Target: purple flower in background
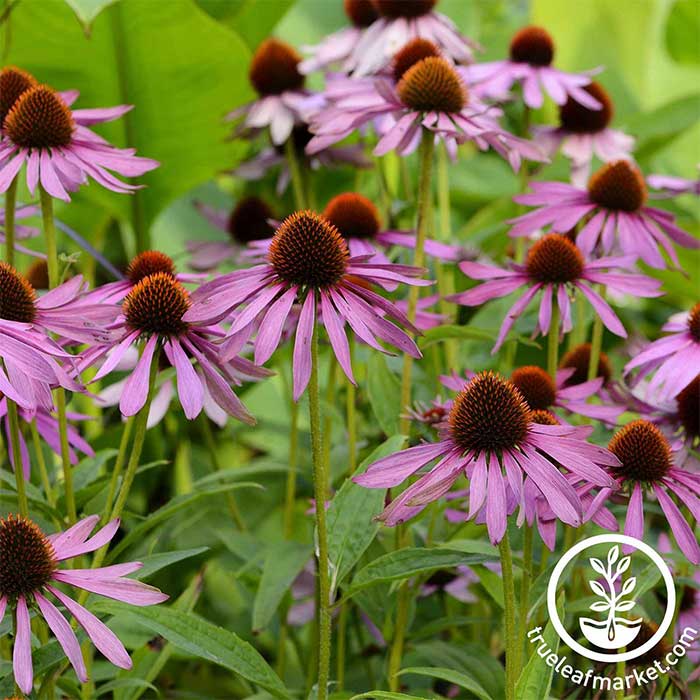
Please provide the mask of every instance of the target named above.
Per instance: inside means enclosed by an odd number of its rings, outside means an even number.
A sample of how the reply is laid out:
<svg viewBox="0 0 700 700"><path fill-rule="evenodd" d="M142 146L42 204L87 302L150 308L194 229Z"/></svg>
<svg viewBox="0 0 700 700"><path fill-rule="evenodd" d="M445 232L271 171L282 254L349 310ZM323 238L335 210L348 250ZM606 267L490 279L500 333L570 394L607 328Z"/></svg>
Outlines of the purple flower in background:
<svg viewBox="0 0 700 700"><path fill-rule="evenodd" d="M601 108L592 109L569 97L565 104L559 106L560 125L556 127L538 126L533 128L535 142L539 144L551 159L561 147L561 151L572 163L571 182L578 187L585 187L590 174L591 164L594 156L603 162L629 158L634 146L634 138L620 131L609 128L614 111L612 102L608 94L598 82L592 82L582 89L600 102Z"/></svg>
<svg viewBox="0 0 700 700"><path fill-rule="evenodd" d="M687 313L674 315L661 329L670 333L651 343L629 361L625 367L625 375L637 369L636 381L654 372L649 384L648 390L662 400L674 398L696 378L700 364L700 301Z"/></svg>
<svg viewBox="0 0 700 700"><path fill-rule="evenodd" d="M35 257L43 258L44 254L27 248L16 242L18 240L25 240L29 238L33 238L39 235L39 230L35 227L31 226L27 226L18 222L24 219L35 217L39 212L38 207L32 205L18 206L15 211L15 227L14 231L15 237L15 242L14 247L16 251ZM4 231L5 225L5 212L3 208L0 208L0 244L5 245L6 240Z"/></svg>
<svg viewBox="0 0 700 700"><path fill-rule="evenodd" d="M691 194L700 195L700 179L687 179L675 176L661 175L651 175L646 179L650 188L661 191L655 194L658 197L674 197L683 194Z"/></svg>
<svg viewBox="0 0 700 700"><path fill-rule="evenodd" d="M513 292L526 288L516 303L512 306L502 324L493 353L501 347L514 323L523 313L532 300L541 292L537 327L534 334L548 335L552 314L552 304L558 304L561 332L568 333L572 328L570 292L576 290L586 298L609 330L619 336L628 337L624 327L610 306L593 288L596 283L612 290L641 297L661 296L659 281L643 275L610 271L630 266L634 261L633 257L609 257L587 262L578 248L566 236L559 234L548 234L536 242L530 249L523 265L513 264L509 269L467 261L460 263L460 268L469 278L487 281L476 287L450 298L455 302L469 306L479 305L491 299L503 297Z"/></svg>
<svg viewBox="0 0 700 700"><path fill-rule="evenodd" d="M700 248L700 241L678 227L671 212L646 206L647 190L642 174L634 164L626 160L618 160L605 165L592 175L586 190L560 182L534 182L530 185L533 192L513 197L517 203L538 207L537 209L510 221L513 225L510 236L528 236L546 226L557 232L567 232L581 222L581 227L576 236L576 244L587 257L597 249L606 256L618 248L624 255L640 259L652 267L660 269L667 266L658 246L662 247L675 265L679 266L678 257L669 238L686 248Z"/></svg>
<svg viewBox="0 0 700 700"><path fill-rule="evenodd" d="M62 584L137 606L146 606L161 603L169 597L156 588L125 577L142 567L140 561L92 569L59 569L59 563L97 550L110 542L120 525L115 519L90 537L92 531L99 521L99 516L95 515L85 518L67 530L47 537L34 522L25 518L10 515L0 521L0 622L11 605L15 610L15 626L13 668L15 681L23 693L30 694L33 689L32 639L29 606L35 606L60 644L81 682L87 682L87 672L77 636L63 614L50 599L49 594L59 601L83 629L100 652L112 663L120 668L131 669L132 662L123 645L112 631L94 615L56 586Z"/></svg>
<svg viewBox="0 0 700 700"><path fill-rule="evenodd" d="M555 51L554 41L545 29L535 26L527 26L518 31L511 40L509 59L469 66L466 71L469 80L477 85L485 97L498 100L508 100L512 86L519 83L522 87L523 99L528 108L537 109L543 105L543 91L547 93L556 104L563 105L571 98L590 109L598 109L602 106L597 99L583 89L591 80L592 71L577 74L567 73L552 67Z"/></svg>
<svg viewBox="0 0 700 700"><path fill-rule="evenodd" d="M454 399L450 413L437 443L417 445L371 464L365 473L354 478L357 483L370 488L390 488L398 485L425 466L439 460L435 465L392 501L379 518L389 525L395 525L414 516L430 503L445 495L461 475L469 479L469 507L467 519L483 517L492 543L499 542L505 533L510 502L523 503L528 481L545 497L556 516L568 525L579 526L583 520L583 507L577 492L560 469L563 464L567 471L598 486L613 487L613 481L601 467L619 464L617 458L608 451L587 443L583 438L590 430L568 426L534 423L531 411L519 390L510 382L491 372L484 372L475 376Z"/></svg>
<svg viewBox="0 0 700 700"><path fill-rule="evenodd" d="M346 322L361 341L382 352L388 352L377 341L381 340L415 357L421 356L413 340L392 322L397 322L413 332L418 331L392 303L371 290L370 285L382 285L388 282L421 285L431 284L417 279L424 270L402 265L372 263L367 257L350 257L347 244L336 228L321 216L307 210L288 216L275 233L266 261L249 269L232 272L202 286L192 295L193 305L183 320L196 323L214 323L226 319L242 305L246 307L235 316L222 349L222 359L238 354L255 330L254 357L256 364L264 364L279 345L286 322L296 301L302 304L297 323L293 362L294 397L297 401L308 384L311 367L311 339L317 316L321 316L333 351L349 380L354 382L345 327Z"/></svg>
<svg viewBox="0 0 700 700"><path fill-rule="evenodd" d="M160 164L153 160L136 156L134 149L117 149L88 128L86 124L100 123L119 116L130 108L126 106L105 109L72 111L59 93L44 85L38 85L23 92L8 112L3 124L3 138L0 142L0 193L7 190L22 166L26 163L26 185L33 195L38 183L52 196L70 202L69 192L74 192L91 178L107 189L122 193L131 192L140 187L120 181L110 171L129 177L136 177L156 168Z"/></svg>

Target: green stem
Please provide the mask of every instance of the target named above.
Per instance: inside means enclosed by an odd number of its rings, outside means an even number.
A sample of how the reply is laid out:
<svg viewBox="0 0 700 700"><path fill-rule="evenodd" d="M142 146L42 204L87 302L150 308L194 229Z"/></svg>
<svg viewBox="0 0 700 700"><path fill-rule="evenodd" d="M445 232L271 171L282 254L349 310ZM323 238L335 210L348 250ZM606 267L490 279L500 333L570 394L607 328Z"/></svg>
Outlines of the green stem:
<svg viewBox="0 0 700 700"><path fill-rule="evenodd" d="M515 700L515 687L517 670L515 649L516 641L515 594L512 561L512 555L507 531L499 544L499 549L501 561L504 596L504 611L506 679L505 696L506 700Z"/></svg>
<svg viewBox="0 0 700 700"><path fill-rule="evenodd" d="M523 571L521 583L520 597L518 637L516 652L516 673L518 676L522 667L523 652L525 644L525 640L527 617L529 606L529 595L533 572L533 527L525 524L523 531Z"/></svg>
<svg viewBox="0 0 700 700"><path fill-rule="evenodd" d="M357 464L357 423L356 400L356 386L351 382L347 381L346 404L346 417L348 436L348 472L350 475L354 474ZM352 336L349 340L350 365L353 365L354 349L354 340Z"/></svg>
<svg viewBox="0 0 700 700"><path fill-rule="evenodd" d="M388 666L388 674L389 688L391 692L398 692L400 688L400 678L398 674L401 669L405 637L408 625L408 620L411 597L411 591L408 584L404 583L399 590L398 595L396 618L393 637Z"/></svg>
<svg viewBox="0 0 700 700"><path fill-rule="evenodd" d="M558 365L559 337L560 313L555 299L552 305L551 319L548 336L547 371L556 383L556 376Z"/></svg>
<svg viewBox="0 0 700 700"><path fill-rule="evenodd" d="M304 179L292 136L290 136L285 143L285 153L288 163L291 178L296 210L304 210L308 205L305 193Z"/></svg>
<svg viewBox="0 0 700 700"><path fill-rule="evenodd" d="M105 525L108 521L112 510L118 482L124 468L127 456L127 452L135 419L132 415L126 422L123 429L117 456L112 472L102 516L101 519L101 525Z"/></svg>
<svg viewBox="0 0 700 700"><path fill-rule="evenodd" d="M28 515L28 503L26 493L21 454L17 405L12 401L7 398L7 411L10 429L10 440L13 456L13 463L17 492L18 509L21 516L26 518Z"/></svg>
<svg viewBox="0 0 700 700"><path fill-rule="evenodd" d="M5 260L9 265L14 267L15 219L17 184L18 179L15 177L5 193L5 221L4 225L5 235Z"/></svg>
<svg viewBox="0 0 700 700"><path fill-rule="evenodd" d="M431 182L434 146L434 136L429 130L424 130L420 147L420 177L419 184L416 232L417 234L413 265L417 267L423 267L425 258L424 247L432 204ZM410 420L407 415L411 400L411 380L413 359L407 352L404 356L402 377L400 412L403 416L400 423L400 433L407 435L410 428ZM409 290L407 316L413 324L415 320L419 291L419 286L411 286Z"/></svg>
<svg viewBox="0 0 700 700"><path fill-rule="evenodd" d="M600 356L601 354L603 334L603 321L598 313L594 317L592 333L590 357L589 361L588 374L587 378L589 381L596 378L598 374ZM604 289L599 288L600 295L604 298Z"/></svg>
<svg viewBox="0 0 700 700"><path fill-rule="evenodd" d="M30 428L32 439L32 443L35 451L41 479L47 502L51 507L55 507L55 498L51 484L49 475L38 429L35 420L30 423Z"/></svg>
<svg viewBox="0 0 700 700"><path fill-rule="evenodd" d="M311 372L308 391L310 424L314 478L315 511L317 544L319 613L318 618L318 660L317 693L318 700L327 700L331 649L331 623L328 542L325 505L329 492L329 479L327 465L324 458L320 405L318 373L318 324L314 323L311 344Z"/></svg>

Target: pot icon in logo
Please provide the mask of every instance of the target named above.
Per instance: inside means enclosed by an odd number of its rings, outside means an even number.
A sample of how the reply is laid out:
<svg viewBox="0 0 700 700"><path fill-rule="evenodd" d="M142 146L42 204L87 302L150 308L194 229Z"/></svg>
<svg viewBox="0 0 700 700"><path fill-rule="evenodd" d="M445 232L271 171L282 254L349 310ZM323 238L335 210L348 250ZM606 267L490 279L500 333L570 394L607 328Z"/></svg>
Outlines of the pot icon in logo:
<svg viewBox="0 0 700 700"><path fill-rule="evenodd" d="M582 633L592 644L603 649L618 649L630 645L638 635L642 622L642 617L631 620L620 614L630 612L636 605L634 598L630 598L636 586L636 577L632 576L625 580L624 575L630 567L631 556L620 557L620 548L616 544L608 552L605 562L595 557L589 558L590 566L600 578L588 581L591 590L601 599L588 606L595 612L606 613L606 619L580 618L579 622Z"/></svg>

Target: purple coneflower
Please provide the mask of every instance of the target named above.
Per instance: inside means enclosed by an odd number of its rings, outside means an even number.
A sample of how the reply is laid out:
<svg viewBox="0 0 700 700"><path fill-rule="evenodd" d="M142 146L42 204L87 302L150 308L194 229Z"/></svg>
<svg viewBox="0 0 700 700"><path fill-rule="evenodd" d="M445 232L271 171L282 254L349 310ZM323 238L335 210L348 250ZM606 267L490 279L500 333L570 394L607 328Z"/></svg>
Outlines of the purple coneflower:
<svg viewBox="0 0 700 700"><path fill-rule="evenodd" d="M628 335L619 319L607 302L592 287L598 283L609 289L642 297L660 296L660 282L645 275L622 273L613 270L628 266L634 261L630 258L610 257L587 262L578 248L566 236L559 234L548 234L532 245L523 265L513 264L509 269L467 261L460 263L460 268L469 278L489 281L451 298L455 302L469 306L479 305L489 300L505 296L524 287L528 288L506 314L493 353L499 349L514 324L537 294L541 292L538 323L535 333L549 334L553 306L557 304L562 334L572 329L570 292L576 290L586 298L609 330L620 337Z"/></svg>
<svg viewBox="0 0 700 700"><path fill-rule="evenodd" d="M593 110L570 97L559 108L560 125L556 127L534 127L535 140L550 158L561 148L562 153L572 161L572 184L581 187L585 186L590 174L591 164L595 155L602 163L629 157L634 147L634 138L621 131L609 128L614 112L613 104L609 95L598 82L592 82L582 89L596 99L602 107Z"/></svg>
<svg viewBox="0 0 700 700"><path fill-rule="evenodd" d="M624 533L638 539L644 539L644 491L650 491L655 495L672 532L682 552L694 564L700 564L700 547L693 531L673 498L674 495L685 506L696 521L700 519L700 475L689 472L679 467L676 462L674 450L660 429L647 420L641 419L630 423L615 433L607 448L619 459L619 464L611 467L608 472L616 478L618 488L629 496ZM600 494L601 499L609 495L605 487Z"/></svg>
<svg viewBox="0 0 700 700"><path fill-rule="evenodd" d="M619 464L617 458L606 450L587 443L582 437L586 429L568 426L534 423L531 409L515 385L492 372L483 372L472 379L455 398L438 443L417 445L371 464L365 473L354 478L357 483L370 488L388 488L396 486L425 466L439 459L438 463L392 501L379 518L389 525L395 525L417 514L429 503L445 495L461 475L469 478L469 509L467 518L484 517L491 542L498 543L506 532L509 493L517 504L523 500L528 481L543 495L558 518L575 527L582 523L583 509L579 495L561 470L562 464L571 473L598 486L612 487L613 481L601 467Z"/></svg>
<svg viewBox="0 0 700 700"><path fill-rule="evenodd" d="M14 231L15 241L20 240L24 240L38 236L40 231L37 228L18 223L18 221L29 218L35 217L39 212L38 208L32 204L18 207L15 211L15 226ZM25 247L15 242L14 246L15 250L30 256L42 258L44 254ZM4 209L0 207L0 244L5 245L6 240L4 231L6 214Z"/></svg>
<svg viewBox="0 0 700 700"><path fill-rule="evenodd" d="M134 149L118 149L90 130L83 124L104 121L99 115L92 121L84 114L93 110L80 110L76 117L59 93L44 85L37 85L24 91L14 103L4 119L2 140L0 144L0 192L7 190L22 166L26 163L26 183L30 193L34 193L39 182L49 195L70 202L69 192L75 191L91 177L104 187L116 192L130 192L139 187L120 181L110 171L129 177L139 176L159 166L155 160L134 156Z"/></svg>
<svg viewBox="0 0 700 700"><path fill-rule="evenodd" d="M499 100L507 99L513 84L522 84L523 100L527 106L534 109L540 108L543 103L543 91L547 92L555 103L563 106L569 97L593 110L601 107L600 102L582 88L590 83L593 72L574 74L565 72L552 67L555 51L555 45L551 36L545 29L535 26L527 26L518 31L510 42L510 59L468 66L467 71L468 78L479 86L484 96Z"/></svg>
<svg viewBox="0 0 700 700"><path fill-rule="evenodd" d="M661 175L651 175L647 179L648 186L659 191L654 195L658 197L674 197L683 194L691 194L700 195L700 179L688 179L675 176Z"/></svg>
<svg viewBox="0 0 700 700"><path fill-rule="evenodd" d="M256 364L264 364L279 345L283 328L295 302L302 303L296 329L293 365L295 401L301 396L309 380L311 367L310 344L316 316L321 316L334 352L348 379L354 383L348 344L344 329L346 322L361 341L382 352L388 352L378 343L379 339L415 357L421 356L413 340L390 321L396 321L414 333L418 331L393 304L370 289L370 285L381 285L389 282L422 285L431 283L416 279L424 271L410 266L372 263L365 257L350 257L347 243L336 228L321 216L308 210L292 214L280 225L270 245L266 262L248 269L232 272L200 287L193 295L194 304L185 316L185 321L214 323L224 319L241 306L246 308L234 318L222 351L223 358L236 354L255 329L254 347Z"/></svg>
<svg viewBox="0 0 700 700"><path fill-rule="evenodd" d="M357 77L375 74L386 68L390 64L397 49L413 39L424 39L434 43L447 58L456 63L466 63L471 62L476 44L459 33L455 25L448 17L433 10L438 0L374 0L373 5L381 16L366 29L351 54L342 67Z"/></svg>
<svg viewBox="0 0 700 700"><path fill-rule="evenodd" d="M583 222L576 236L576 243L585 255L589 255L598 247L602 254L609 255L616 247L624 254L640 258L652 267L663 269L666 265L658 246L663 248L675 265L679 265L678 258L669 238L685 248L700 248L700 241L676 226L673 215L668 211L646 206L647 190L642 174L634 164L626 160L617 160L604 165L590 179L586 190L560 182L534 182L530 185L533 192L513 197L517 203L538 207L533 211L512 220L511 236L527 236L548 225L555 231L568 231Z"/></svg>
<svg viewBox="0 0 700 700"><path fill-rule="evenodd" d="M648 387L649 391L662 399L669 399L675 397L696 377L700 363L700 301L687 313L675 315L661 328L669 334L649 344L625 365L625 373L629 374L632 370L638 370L636 377L637 381L654 372Z"/></svg>
<svg viewBox="0 0 700 700"><path fill-rule="evenodd" d="M29 606L35 607L54 634L82 683L87 681L87 673L79 642L73 629L48 595L55 597L75 619L101 653L118 668L131 669L132 662L123 645L112 631L94 615L58 588L59 583L137 606L146 606L161 603L169 597L156 588L125 577L142 567L140 561L93 569L59 569L59 563L94 551L109 543L119 527L119 520L114 520L90 537L92 531L99 521L99 516L95 515L85 518L67 530L47 537L35 523L23 517L10 515L0 520L0 621L10 606L15 609L15 629L13 663L15 681L23 693L30 694L33 689L33 673Z"/></svg>

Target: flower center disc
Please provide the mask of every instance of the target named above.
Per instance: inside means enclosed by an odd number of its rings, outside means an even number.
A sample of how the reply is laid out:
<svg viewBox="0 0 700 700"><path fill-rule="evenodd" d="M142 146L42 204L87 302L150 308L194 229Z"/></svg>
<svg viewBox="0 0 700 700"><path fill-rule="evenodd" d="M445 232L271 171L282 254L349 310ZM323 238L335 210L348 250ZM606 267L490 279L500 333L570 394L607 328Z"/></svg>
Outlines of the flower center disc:
<svg viewBox="0 0 700 700"><path fill-rule="evenodd" d="M547 410L532 410L530 418L532 422L537 424L546 425L558 425L560 424L555 415L551 411Z"/></svg>
<svg viewBox="0 0 700 700"><path fill-rule="evenodd" d="M564 235L553 233L545 236L535 243L529 250L525 264L529 276L539 282L547 284L573 282L580 278L584 268L584 259L579 249Z"/></svg>
<svg viewBox="0 0 700 700"><path fill-rule="evenodd" d="M35 78L30 74L20 69L13 66L4 67L0 72L0 127L4 122L5 118L16 101L23 93L37 84Z"/></svg>
<svg viewBox="0 0 700 700"><path fill-rule="evenodd" d="M405 44L394 56L392 66L392 72L394 80L397 83L409 69L424 58L433 57L439 57L440 53L435 44L425 39L416 38Z"/></svg>
<svg viewBox="0 0 700 700"><path fill-rule="evenodd" d="M656 426L645 420L636 420L619 430L613 437L609 443L608 448L622 463L617 469L626 480L637 482L654 482L662 479L672 467L672 458L670 444Z"/></svg>
<svg viewBox="0 0 700 700"><path fill-rule="evenodd" d="M475 376L469 383L455 398L448 420L453 441L465 451L480 452L514 448L526 437L531 412L520 391L510 382L495 373L488 371Z"/></svg>
<svg viewBox="0 0 700 700"><path fill-rule="evenodd" d="M534 66L550 66L554 57L555 49L552 37L545 29L535 26L528 26L520 30L513 36L510 46L510 60L519 63L527 63Z"/></svg>
<svg viewBox="0 0 700 700"><path fill-rule="evenodd" d="M569 97L564 105L560 106L560 123L565 130L576 133L594 133L604 130L611 122L614 112L613 106L609 95L599 83L593 82L582 88L602 105L601 109L597 110L590 109Z"/></svg>
<svg viewBox="0 0 700 700"><path fill-rule="evenodd" d="M346 243L337 228L320 215L310 211L301 211L290 215L280 226L274 236L270 246L268 258L270 263L279 277L291 284L316 288L333 286L341 280L346 270L349 253Z"/></svg>
<svg viewBox="0 0 700 700"><path fill-rule="evenodd" d="M696 341L700 342L700 301L693 308L689 314L688 323L688 327L691 334Z"/></svg>
<svg viewBox="0 0 700 700"><path fill-rule="evenodd" d="M379 215L376 207L368 198L356 193L343 193L330 200L323 213L324 217L337 228L346 241L351 238L372 239L376 236L380 229Z"/></svg>
<svg viewBox="0 0 700 700"><path fill-rule="evenodd" d="M691 586L687 585L683 587L679 609L682 612L686 612L692 610L696 607L696 600L698 597L698 590Z"/></svg>
<svg viewBox="0 0 700 700"><path fill-rule="evenodd" d="M412 18L421 16L431 12L437 3L437 0L374 0L374 4L381 16L392 18Z"/></svg>
<svg viewBox="0 0 700 700"><path fill-rule="evenodd" d="M414 110L421 112L429 112L434 111L450 113L460 112L467 102L467 90L461 79L450 64L444 58L432 56L421 60L406 71L397 86L398 96L404 104Z"/></svg>
<svg viewBox="0 0 700 700"><path fill-rule="evenodd" d="M355 27L362 28L369 26L378 18L378 14L371 0L344 0L344 9L347 16Z"/></svg>
<svg viewBox="0 0 700 700"><path fill-rule="evenodd" d="M0 262L0 319L24 323L31 323L37 314L35 305L36 297L35 291L31 284L11 266L4 262Z"/></svg>
<svg viewBox="0 0 700 700"><path fill-rule="evenodd" d="M260 96L279 95L286 91L298 90L303 87L305 78L297 69L302 57L290 45L273 38L264 40L255 53L250 67L249 78L251 83Z"/></svg>
<svg viewBox="0 0 700 700"><path fill-rule="evenodd" d="M693 439L700 437L700 374L698 374L693 381L680 392L676 397L679 419L687 434Z"/></svg>
<svg viewBox="0 0 700 700"><path fill-rule="evenodd" d="M70 143L75 126L70 109L65 104L59 95L47 86L40 85L24 91L11 108L5 119L4 126L5 132L16 145L27 148L45 148L66 146Z"/></svg>
<svg viewBox="0 0 700 700"><path fill-rule="evenodd" d="M548 408L554 404L556 397L556 388L554 382L547 372L536 366L525 366L515 370L511 376L511 381L519 390L525 399L530 408L534 411L542 411Z"/></svg>
<svg viewBox="0 0 700 700"><path fill-rule="evenodd" d="M574 373L567 379L566 384L569 386L581 384L588 380L588 370L590 362L591 348L591 343L585 343L577 346L567 352L563 357L560 365L562 369L574 369ZM606 385L612 376L612 370L609 359L605 353L601 352L599 359L597 377L602 377Z"/></svg>
<svg viewBox="0 0 700 700"><path fill-rule="evenodd" d="M150 250L139 254L134 257L129 264L126 273L129 280L134 285L138 283L146 277L158 273L162 273L174 278L175 276L175 266L173 260L165 254L159 251Z"/></svg>
<svg viewBox="0 0 700 700"><path fill-rule="evenodd" d="M47 261L39 259L30 265L25 272L25 277L26 279L34 290L48 290L50 286Z"/></svg>
<svg viewBox="0 0 700 700"><path fill-rule="evenodd" d="M244 245L252 241L262 240L271 237L273 232L268 220L274 218L274 214L268 205L260 198L256 196L249 196L239 201L231 213L227 224L228 231L233 240Z"/></svg>
<svg viewBox="0 0 700 700"><path fill-rule="evenodd" d="M647 189L642 175L637 167L628 161L624 160L619 160L606 164L591 176L588 185L588 191L592 200L598 204L608 209L632 212L637 210L643 206L647 197Z"/></svg>
<svg viewBox="0 0 700 700"><path fill-rule="evenodd" d="M170 337L180 335L187 330L188 324L181 319L190 306L189 294L179 282L167 273L158 272L144 278L132 289L123 302L122 309L129 327L144 333Z"/></svg>
<svg viewBox="0 0 700 700"><path fill-rule="evenodd" d="M13 601L20 596L27 597L39 590L50 581L56 568L55 554L52 545L35 523L23 517L11 515L0 519L0 596L9 598Z"/></svg>

